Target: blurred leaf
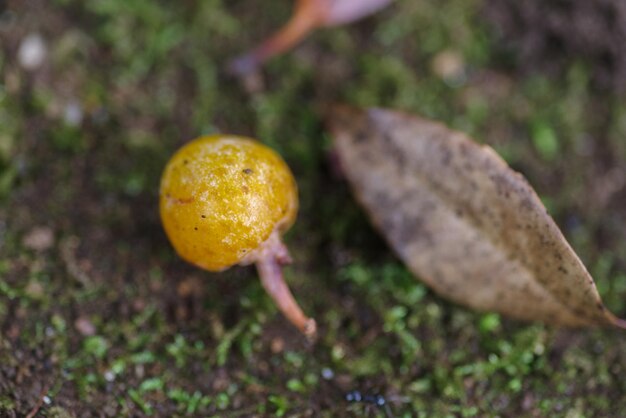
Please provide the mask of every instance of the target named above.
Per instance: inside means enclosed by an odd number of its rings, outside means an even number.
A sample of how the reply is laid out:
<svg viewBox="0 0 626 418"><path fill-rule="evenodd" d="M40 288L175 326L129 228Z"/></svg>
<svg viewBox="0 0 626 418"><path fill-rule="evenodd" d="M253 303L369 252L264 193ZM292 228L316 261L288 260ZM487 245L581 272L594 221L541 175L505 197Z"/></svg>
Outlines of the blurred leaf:
<svg viewBox="0 0 626 418"><path fill-rule="evenodd" d="M374 13L390 4L392 0L362 0L358 1L348 0L297 0L293 14L287 24L271 37L260 43L257 47L235 59L230 63L229 67L232 72L239 75L245 75L253 72L266 61L272 57L288 50L307 36L310 32L319 27L341 25L352 22Z"/></svg>
<svg viewBox="0 0 626 418"><path fill-rule="evenodd" d="M626 325L607 311L601 301L592 278L569 245L533 190L522 176L511 170L491 148L478 145L466 136L427 119L382 109L362 110L337 106L330 115L330 123L341 165L358 199L394 250L413 272L440 294L475 309L499 312L517 318L571 326L594 325Z"/></svg>

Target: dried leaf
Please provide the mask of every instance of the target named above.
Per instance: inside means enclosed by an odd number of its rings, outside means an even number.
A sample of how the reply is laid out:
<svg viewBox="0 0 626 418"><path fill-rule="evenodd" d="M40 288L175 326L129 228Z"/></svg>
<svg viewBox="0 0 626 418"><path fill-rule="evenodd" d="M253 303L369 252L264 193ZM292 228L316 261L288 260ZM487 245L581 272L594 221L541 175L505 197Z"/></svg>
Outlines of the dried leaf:
<svg viewBox="0 0 626 418"><path fill-rule="evenodd" d="M252 73L266 61L272 57L287 51L318 27L347 24L372 14L390 4L392 0L297 0L293 14L289 21L280 30L253 49L231 61L229 68L232 73L239 75L244 75Z"/></svg>
<svg viewBox="0 0 626 418"><path fill-rule="evenodd" d="M357 197L375 225L409 269L442 296L475 309L499 312L515 318L569 326L602 325L626 326L626 321L618 319L604 307L591 277L558 228L527 181L512 169L489 147L478 145L465 135L430 120L394 111L379 109L362 110L339 107L333 110L329 121L340 163Z"/></svg>

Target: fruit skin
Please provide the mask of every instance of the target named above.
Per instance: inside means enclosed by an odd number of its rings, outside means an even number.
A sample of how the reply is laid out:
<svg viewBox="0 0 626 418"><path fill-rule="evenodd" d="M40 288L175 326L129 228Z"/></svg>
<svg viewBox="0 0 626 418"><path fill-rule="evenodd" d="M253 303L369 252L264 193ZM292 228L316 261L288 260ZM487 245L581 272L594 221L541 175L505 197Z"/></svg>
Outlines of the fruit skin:
<svg viewBox="0 0 626 418"><path fill-rule="evenodd" d="M160 193L160 214L166 234L177 252L182 258L208 271L220 271L238 263L247 264L247 258L276 231L282 235L295 221L298 204L296 182L287 165L277 153L253 139L228 135L202 136L190 142L177 151L167 164L161 180Z"/></svg>

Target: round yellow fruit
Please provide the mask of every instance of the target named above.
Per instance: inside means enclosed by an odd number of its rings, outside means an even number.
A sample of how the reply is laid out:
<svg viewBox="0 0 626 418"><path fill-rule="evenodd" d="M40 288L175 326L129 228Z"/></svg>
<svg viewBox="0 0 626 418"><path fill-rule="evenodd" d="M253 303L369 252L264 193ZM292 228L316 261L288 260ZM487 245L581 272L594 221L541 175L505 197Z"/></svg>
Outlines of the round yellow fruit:
<svg viewBox="0 0 626 418"><path fill-rule="evenodd" d="M220 271L245 260L247 256L270 238L273 232L283 233L294 223L297 212L297 186L289 168L279 155L269 148L252 139L227 135L214 135L195 139L178 150L165 167L160 186L160 215L166 233L177 253L184 259L209 271Z"/></svg>

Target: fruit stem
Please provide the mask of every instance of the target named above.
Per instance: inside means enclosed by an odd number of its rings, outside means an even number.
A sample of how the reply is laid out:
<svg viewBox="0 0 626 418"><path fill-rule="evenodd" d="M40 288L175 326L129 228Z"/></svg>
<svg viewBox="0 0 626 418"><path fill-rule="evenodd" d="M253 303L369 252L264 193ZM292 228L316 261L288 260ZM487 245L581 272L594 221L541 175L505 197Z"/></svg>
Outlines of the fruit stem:
<svg viewBox="0 0 626 418"><path fill-rule="evenodd" d="M282 265L290 261L286 247L280 241L280 247L273 251L264 252L263 256L256 259L256 265L262 284L266 291L274 301L280 310L290 322L300 330L308 339L313 340L316 336L316 324L315 320L304 315L304 314L284 280L282 269Z"/></svg>

